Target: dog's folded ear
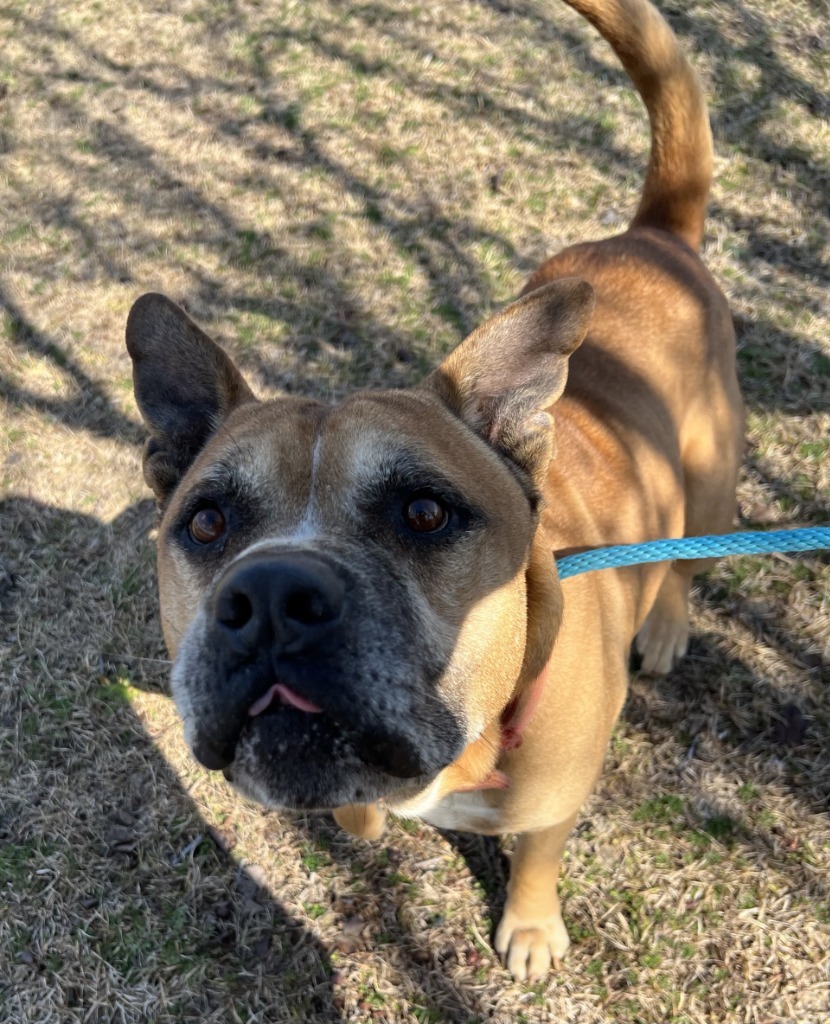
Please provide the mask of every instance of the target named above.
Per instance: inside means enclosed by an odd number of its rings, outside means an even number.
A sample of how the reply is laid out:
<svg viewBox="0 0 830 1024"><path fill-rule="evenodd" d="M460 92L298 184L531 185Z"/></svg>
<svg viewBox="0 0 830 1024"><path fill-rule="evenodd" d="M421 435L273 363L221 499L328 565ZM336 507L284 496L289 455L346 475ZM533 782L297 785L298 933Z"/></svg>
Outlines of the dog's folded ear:
<svg viewBox="0 0 830 1024"><path fill-rule="evenodd" d="M133 362L134 392L139 409L150 434L144 453L144 477L161 502L170 494L207 440L232 410L243 403L257 401L228 355L191 321L184 311L163 295L150 293L139 298L130 310L126 330L126 345Z"/></svg>
<svg viewBox="0 0 830 1024"><path fill-rule="evenodd" d="M564 278L545 285L519 299L476 329L425 381L459 417L479 435L534 477L544 472L553 450L552 422L545 410L560 397L567 379L567 358L585 338L595 304L593 290L587 282L574 278Z"/></svg>

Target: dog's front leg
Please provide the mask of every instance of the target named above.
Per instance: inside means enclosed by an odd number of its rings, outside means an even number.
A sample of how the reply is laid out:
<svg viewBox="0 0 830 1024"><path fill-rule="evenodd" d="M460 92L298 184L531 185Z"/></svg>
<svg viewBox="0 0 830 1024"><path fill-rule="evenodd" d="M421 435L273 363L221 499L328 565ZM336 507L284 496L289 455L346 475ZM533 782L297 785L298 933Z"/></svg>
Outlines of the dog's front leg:
<svg viewBox="0 0 830 1024"><path fill-rule="evenodd" d="M576 819L576 813L563 822L543 830L526 833L520 836L512 859L506 907L495 936L495 945L506 966L517 981L538 979L546 975L552 965L557 966L570 944L561 914L557 887L562 851Z"/></svg>

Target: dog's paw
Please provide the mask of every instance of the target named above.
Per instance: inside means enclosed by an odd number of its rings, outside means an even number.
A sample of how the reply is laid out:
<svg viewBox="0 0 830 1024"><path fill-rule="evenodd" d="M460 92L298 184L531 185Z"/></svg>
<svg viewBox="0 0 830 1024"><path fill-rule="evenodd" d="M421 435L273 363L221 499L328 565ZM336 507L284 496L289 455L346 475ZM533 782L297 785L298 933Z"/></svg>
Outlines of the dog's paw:
<svg viewBox="0 0 830 1024"><path fill-rule="evenodd" d="M671 671L675 664L685 655L688 645L689 629L687 620L668 620L651 613L636 637L636 648L642 659L640 671L648 675L664 675Z"/></svg>
<svg viewBox="0 0 830 1024"><path fill-rule="evenodd" d="M659 607L655 607L646 619L636 638L636 648L642 659L640 671L648 675L663 675L669 672L685 654L688 646L689 630L688 618L685 614L680 617L664 615Z"/></svg>
<svg viewBox="0 0 830 1024"><path fill-rule="evenodd" d="M544 977L552 967L558 968L570 944L566 929L560 913L546 919L521 918L510 910L508 906L498 927L495 938L495 947L503 962L515 980L520 982L537 980Z"/></svg>
<svg viewBox="0 0 830 1024"><path fill-rule="evenodd" d="M672 567L664 578L653 605L636 637L636 648L642 659L640 672L650 675L663 675L669 672L686 653L689 635L689 576Z"/></svg>
<svg viewBox="0 0 830 1024"><path fill-rule="evenodd" d="M333 817L339 826L353 835L372 841L381 837L385 830L387 818L387 812L375 802L374 804L351 804L342 806L333 810Z"/></svg>

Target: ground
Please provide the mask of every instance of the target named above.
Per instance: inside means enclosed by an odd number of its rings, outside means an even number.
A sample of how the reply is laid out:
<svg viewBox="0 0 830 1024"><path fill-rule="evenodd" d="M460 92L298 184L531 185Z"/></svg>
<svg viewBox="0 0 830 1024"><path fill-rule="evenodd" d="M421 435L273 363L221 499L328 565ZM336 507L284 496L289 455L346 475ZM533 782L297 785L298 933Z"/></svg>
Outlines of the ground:
<svg viewBox="0 0 830 1024"><path fill-rule="evenodd" d="M141 430L122 336L128 307L144 290L165 290L233 353L259 393L337 397L353 386L408 385L519 289L536 262L565 244L619 230L635 207L648 145L645 113L607 47L570 10L552 0L363 0L200 0L119 5L10 0L0 10L0 467L0 1016L15 1023L247 1021L530 1022L818 1022L830 1020L830 561L827 554L726 560L696 585L692 652L680 668L659 683L636 677L601 779L569 845L561 891L573 947L561 970L534 987L514 985L490 950L511 845L398 823L374 846L340 833L328 818L264 813L189 759L171 703L154 593L153 505L140 477ZM666 10L707 85L716 146L716 177L703 255L725 288L738 325L740 372L750 419L738 506L741 526L826 524L830 518L830 41L827 0L695 0Z"/></svg>

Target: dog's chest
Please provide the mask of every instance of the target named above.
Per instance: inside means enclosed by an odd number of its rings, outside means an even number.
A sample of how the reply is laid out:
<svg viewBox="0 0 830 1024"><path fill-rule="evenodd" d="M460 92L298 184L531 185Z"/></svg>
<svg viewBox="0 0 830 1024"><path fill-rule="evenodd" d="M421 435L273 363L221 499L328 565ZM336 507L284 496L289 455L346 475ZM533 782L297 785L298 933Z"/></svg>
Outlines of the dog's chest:
<svg viewBox="0 0 830 1024"><path fill-rule="evenodd" d="M438 828L487 834L500 832L501 809L488 802L483 791L458 792L447 795L435 805L413 815Z"/></svg>

